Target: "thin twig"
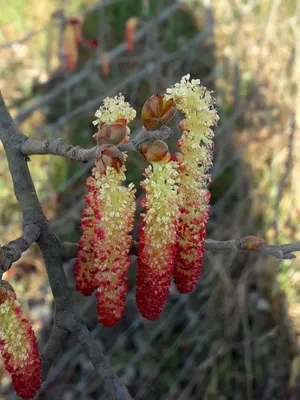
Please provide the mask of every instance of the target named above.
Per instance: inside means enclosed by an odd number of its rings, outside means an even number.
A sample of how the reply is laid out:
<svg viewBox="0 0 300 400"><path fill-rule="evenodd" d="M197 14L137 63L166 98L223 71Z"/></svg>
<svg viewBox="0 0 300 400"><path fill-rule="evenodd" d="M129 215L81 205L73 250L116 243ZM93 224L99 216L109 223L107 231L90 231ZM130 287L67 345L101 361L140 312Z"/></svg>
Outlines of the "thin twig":
<svg viewBox="0 0 300 400"><path fill-rule="evenodd" d="M30 224L25 227L21 236L5 245L2 248L0 245L0 255L1 253L0 262L0 279L2 279L2 274L9 269L11 265L19 259L22 255L22 253L26 251L30 246L32 244L37 240L41 233L41 229L38 225Z"/></svg>
<svg viewBox="0 0 300 400"><path fill-rule="evenodd" d="M48 139L41 141L35 140L28 138L22 145L22 153L25 155L40 155L49 154L62 156L70 159L79 161L86 162L96 157L97 150L97 146L89 149L84 149L80 147L67 144L64 140L60 138L56 139Z"/></svg>
<svg viewBox="0 0 300 400"><path fill-rule="evenodd" d="M279 245L262 245L253 250L247 249L244 245L247 236L240 239L236 239L224 241L219 241L211 239L206 239L204 243L206 250L215 251L220 251L249 252L272 256L278 259L292 259L296 257L293 253L299 251L300 251L300 242L291 243ZM63 254L65 259L76 258L78 250L78 243L64 242L63 245ZM138 242L133 241L130 252L131 255L137 255L138 249Z"/></svg>
<svg viewBox="0 0 300 400"><path fill-rule="evenodd" d="M251 250L247 250L244 245L245 239L248 237L244 237L244 238L225 241L218 241L211 239L205 239L205 250L215 250L245 252L253 252L272 256L278 259L292 259L296 257L293 253L299 251L300 251L300 242L291 243L279 245L268 245L264 244L257 248Z"/></svg>
<svg viewBox="0 0 300 400"><path fill-rule="evenodd" d="M98 146L88 149L84 149L78 146L69 145L62 138L54 139L49 139L42 141L35 140L28 138L22 143L21 150L25 156L34 155L40 155L49 154L62 156L74 160L85 162L95 159L99 147ZM150 131L142 130L133 138L131 142L119 145L120 151L136 151L141 144L148 141L150 143L158 139L165 140L174 133L168 126L163 126L158 130Z"/></svg>

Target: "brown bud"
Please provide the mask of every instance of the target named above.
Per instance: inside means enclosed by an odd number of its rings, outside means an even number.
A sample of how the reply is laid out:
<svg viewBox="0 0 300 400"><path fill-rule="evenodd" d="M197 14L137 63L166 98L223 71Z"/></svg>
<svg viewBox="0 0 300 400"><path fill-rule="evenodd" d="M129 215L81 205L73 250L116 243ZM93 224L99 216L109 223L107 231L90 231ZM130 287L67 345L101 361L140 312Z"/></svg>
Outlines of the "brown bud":
<svg viewBox="0 0 300 400"><path fill-rule="evenodd" d="M96 139L99 144L112 144L116 145L121 143L122 142L123 142L126 137L126 119L121 119L113 123L107 123L99 125L98 132L92 137Z"/></svg>
<svg viewBox="0 0 300 400"><path fill-rule="evenodd" d="M171 155L169 152L168 145L164 142L160 140L155 140L152 144L148 149L144 155L147 161L150 162L156 162L160 161L164 163L168 163L171 159Z"/></svg>
<svg viewBox="0 0 300 400"><path fill-rule="evenodd" d="M157 129L163 125L168 123L174 116L176 112L176 108L174 103L172 99L166 101L162 95L158 94L154 94L146 101L142 108L142 118L143 124L147 130L152 130Z"/></svg>
<svg viewBox="0 0 300 400"><path fill-rule="evenodd" d="M151 142L144 142L138 146L138 150L142 155L146 155L145 154L148 150L152 144Z"/></svg>
<svg viewBox="0 0 300 400"><path fill-rule="evenodd" d="M117 170L118 171L121 169L125 162L123 153L115 146L111 144L104 144L99 147L98 153L96 157L96 166L98 170L101 174L104 174L108 166L113 168Z"/></svg>
<svg viewBox="0 0 300 400"><path fill-rule="evenodd" d="M2 304L5 300L9 299L14 300L16 299L16 295L12 286L7 282L3 280L1 281L0 282L0 304Z"/></svg>
<svg viewBox="0 0 300 400"><path fill-rule="evenodd" d="M262 245L266 244L266 240L262 238L255 236L250 235L245 237L240 240L240 244L241 250L252 251L254 252L258 250Z"/></svg>

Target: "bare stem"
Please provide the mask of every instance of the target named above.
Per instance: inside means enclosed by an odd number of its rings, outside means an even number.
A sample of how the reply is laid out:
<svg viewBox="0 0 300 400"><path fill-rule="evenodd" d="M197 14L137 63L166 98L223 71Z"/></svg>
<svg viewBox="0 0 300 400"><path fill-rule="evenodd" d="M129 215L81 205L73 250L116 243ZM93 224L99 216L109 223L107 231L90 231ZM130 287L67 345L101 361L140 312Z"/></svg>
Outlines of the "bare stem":
<svg viewBox="0 0 300 400"><path fill-rule="evenodd" d="M204 243L206 250L215 251L226 251L245 252L249 252L267 255L272 256L278 259L291 259L295 258L294 252L300 251L300 242L291 243L279 245L270 245L264 244L255 248L251 249L247 249L244 244L247 237L225 241L219 241L211 239L206 239ZM76 258L78 250L78 243L64 242L63 245L63 254L65 259ZM138 242L133 241L130 251L130 255L137 255L138 249Z"/></svg>
<svg viewBox="0 0 300 400"><path fill-rule="evenodd" d="M84 162L95 159L97 152L98 146L88 149L84 149L78 146L69 145L62 138L54 139L47 139L43 141L35 140L27 138L22 142L21 150L24 156L49 154L62 156L72 160ZM117 145L121 151L137 151L138 147L144 142L151 143L157 139L165 140L174 133L168 126L162 126L159 130L147 131L143 129L128 143Z"/></svg>
<svg viewBox="0 0 300 400"><path fill-rule="evenodd" d="M22 235L18 238L10 242L2 247L0 245L0 279L2 278L2 274L10 268L12 264L18 260L21 256L23 252L24 252L29 248L31 244L35 242L38 238L40 236L41 230L39 226L34 224L30 224L26 226L25 225Z"/></svg>

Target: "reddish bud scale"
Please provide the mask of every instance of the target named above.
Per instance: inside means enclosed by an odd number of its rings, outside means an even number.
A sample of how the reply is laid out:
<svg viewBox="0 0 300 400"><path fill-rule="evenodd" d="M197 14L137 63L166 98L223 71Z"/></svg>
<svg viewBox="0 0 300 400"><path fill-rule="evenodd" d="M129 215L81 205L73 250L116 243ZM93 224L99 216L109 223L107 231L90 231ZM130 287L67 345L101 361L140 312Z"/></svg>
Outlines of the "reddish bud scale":
<svg viewBox="0 0 300 400"><path fill-rule="evenodd" d="M141 225L139 231L138 269L137 275L136 303L143 317L153 321L158 318L168 297L171 280L171 276L173 272L176 252L177 226L179 214L177 200L177 182L178 174L176 170L177 166L173 161L166 164L162 163L153 163L153 170L149 166L145 172L146 178L142 185L146 193L146 198L142 203L146 208L146 214L141 214Z"/></svg>
<svg viewBox="0 0 300 400"><path fill-rule="evenodd" d="M41 385L41 362L38 350L37 341L33 330L27 318L22 315L21 307L15 297L10 294L0 303L0 350L5 363L5 368L12 376L12 380L13 388L20 397L25 398L33 398L38 392Z"/></svg>
<svg viewBox="0 0 300 400"><path fill-rule="evenodd" d="M163 125L168 123L174 116L176 112L176 108L172 99L167 100L161 95L157 93L151 96L144 104L142 108L142 118L143 124L146 129L150 130L157 129Z"/></svg>

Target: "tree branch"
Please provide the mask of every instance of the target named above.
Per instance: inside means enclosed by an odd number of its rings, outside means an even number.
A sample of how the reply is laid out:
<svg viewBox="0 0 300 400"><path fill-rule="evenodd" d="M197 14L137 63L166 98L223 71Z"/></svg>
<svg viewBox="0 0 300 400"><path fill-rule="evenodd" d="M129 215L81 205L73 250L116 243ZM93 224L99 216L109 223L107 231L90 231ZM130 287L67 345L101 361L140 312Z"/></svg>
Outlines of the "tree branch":
<svg viewBox="0 0 300 400"><path fill-rule="evenodd" d="M106 391L109 395L109 399L114 399L115 397L120 400L128 400L132 399L132 398L126 388L117 376L113 374L109 366L108 362L97 343L96 344L90 332L84 324L75 327L74 333L85 352L88 357L103 380Z"/></svg>
<svg viewBox="0 0 300 400"><path fill-rule="evenodd" d="M47 139L43 141L35 140L27 138L22 145L21 150L24 155L39 155L50 154L62 156L70 159L85 162L95 158L96 156L98 145L90 149L84 149L78 146L74 146L67 144L64 140L60 138L56 139Z"/></svg>
<svg viewBox="0 0 300 400"><path fill-rule="evenodd" d="M65 342L69 336L70 332L64 328L61 327L55 322L52 328L51 335L41 355L42 367L43 376L42 377L43 381L46 381L49 372L54 362L58 356Z"/></svg>
<svg viewBox="0 0 300 400"><path fill-rule="evenodd" d="M247 252L257 253L272 256L278 259L292 259L296 257L293 253L299 251L300 251L300 242L278 245L269 245L263 244L259 246L255 247L251 249L246 246L247 239L250 236L247 236L240 239L236 239L225 241L219 241L211 239L206 239L204 243L206 250L215 251L224 251ZM63 245L63 254L65 259L76 258L78 250L78 243L64 242ZM131 255L137 255L138 249L138 242L133 241L130 252Z"/></svg>
<svg viewBox="0 0 300 400"><path fill-rule="evenodd" d="M22 253L26 251L30 246L32 244L39 238L41 231L40 227L34 224L30 224L26 226L25 225L22 235L18 238L10 242L6 245L2 247L0 245L0 279L2 279L2 274L8 270L14 262L15 262L21 257Z"/></svg>
<svg viewBox="0 0 300 400"><path fill-rule="evenodd" d="M84 162L95 159L99 147L95 146L89 149L84 149L79 146L74 146L67 144L62 138L54 139L47 139L43 141L35 140L27 138L22 142L21 150L24 156L49 154L62 156L72 160ZM151 143L158 139L165 140L174 133L168 126L162 126L159 130L147 131L143 129L128 143L118 145L118 148L122 151L137 151L139 146L143 143Z"/></svg>
<svg viewBox="0 0 300 400"><path fill-rule="evenodd" d="M294 252L300 251L300 242L278 245L271 245L263 244L259 246L255 247L251 249L247 248L246 243L248 236L244 237L244 238L225 241L218 241L210 239L205 240L205 250L220 251L218 250L225 251L250 252L258 253L272 256L278 259L292 259L296 257L293 253Z"/></svg>
<svg viewBox="0 0 300 400"><path fill-rule="evenodd" d="M15 123L9 113L0 92L0 138L3 144L6 154L13 183L15 195L20 205L24 217L28 214L38 214L42 215L42 209L38 199L28 166L20 149L21 143L28 138L19 131Z"/></svg>

